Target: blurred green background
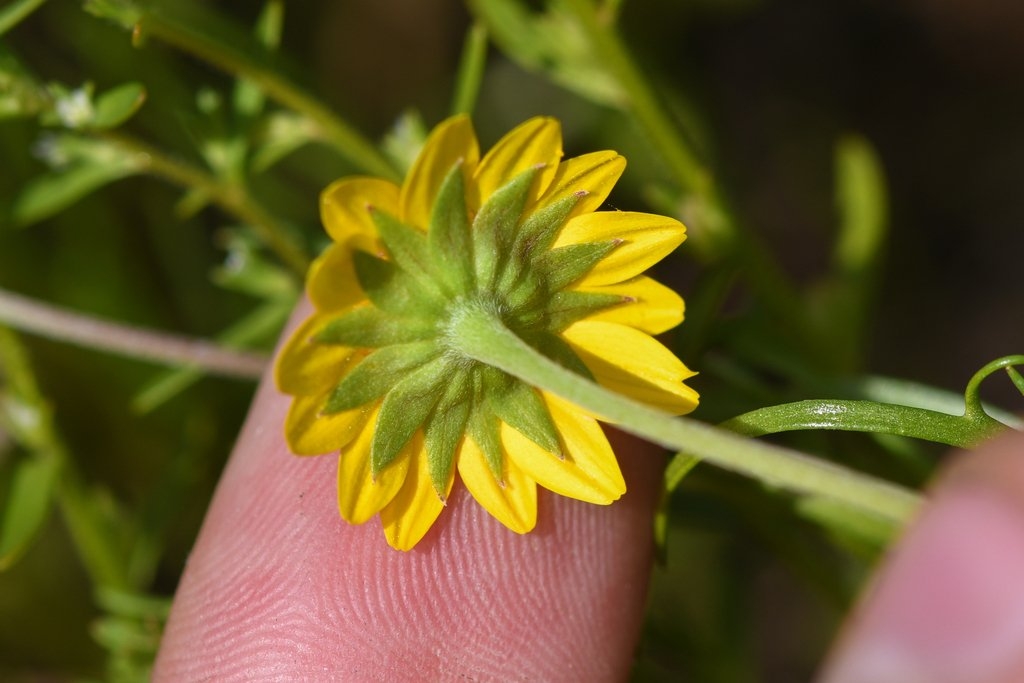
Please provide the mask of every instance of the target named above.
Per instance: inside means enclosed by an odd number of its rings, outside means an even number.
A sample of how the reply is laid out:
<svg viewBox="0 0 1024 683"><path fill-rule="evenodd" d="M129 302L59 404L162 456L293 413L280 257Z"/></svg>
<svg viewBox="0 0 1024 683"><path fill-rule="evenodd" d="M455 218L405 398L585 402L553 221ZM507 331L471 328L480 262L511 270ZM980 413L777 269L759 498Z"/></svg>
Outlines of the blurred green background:
<svg viewBox="0 0 1024 683"><path fill-rule="evenodd" d="M888 234L870 264L866 309L851 356L831 357L825 332L801 335L766 302L748 263L686 245L658 273L686 296L691 319L670 337L685 362L702 373L693 381L703 396L696 417L712 423L772 402L843 394L844 382L868 372L910 379L958 391L985 361L1024 348L1022 258L1024 243L1024 9L1014 1L633 0L621 3L618 26L652 87L708 165L732 214L783 273L789 305L811 328L845 316L841 300L828 297L837 224L836 145L856 133L872 146L888 186ZM0 680L122 679L143 677L163 609L144 600L171 595L255 386L252 382L208 377L139 411L139 393L167 374L156 366L24 335L33 370L73 466L132 569L122 600L99 597L56 510L20 560L0 574ZM32 180L51 172L54 128L29 115L0 119L0 287L87 314L197 337L214 337L261 309L270 322L246 328L245 345L268 352L290 295L286 267L230 214L214 206L183 212L183 189L146 175L129 175L30 225L19 225L16 208ZM699 467L672 498L667 564L656 571L648 623L637 659L636 680L789 681L808 679L878 550L834 537L753 483ZM326 145L302 145L265 169L251 163L273 103L247 118L233 108L234 78L153 38L133 48L129 31L70 2L53 0L0 38L4 58L15 57L40 83L95 84L97 92L138 81L148 93L141 109L119 130L213 175L233 172L223 157L241 153L245 185L310 255L323 243L317 216L317 192L333 179L360 169ZM389 134L406 111L416 110L429 127L448 114L471 9L509 4L540 11L549 3L326 0L286 3L277 67L375 142ZM610 201L614 207L674 212L698 232L703 219L629 111L587 95L587 71L569 71L570 88L557 84L558 57L546 56L531 70L500 39L490 52L474 117L483 146L532 114L555 115L563 122L567 156L610 147L626 154L630 167ZM915 486L925 480L941 451L892 440L812 433L790 439L793 444ZM33 449L0 430L0 502L10 497L12 474ZM202 4L246 37L263 4L236 0ZM1020 399L1007 381L986 384L986 397L1012 408ZM13 80L0 78L0 100L13 93Z"/></svg>

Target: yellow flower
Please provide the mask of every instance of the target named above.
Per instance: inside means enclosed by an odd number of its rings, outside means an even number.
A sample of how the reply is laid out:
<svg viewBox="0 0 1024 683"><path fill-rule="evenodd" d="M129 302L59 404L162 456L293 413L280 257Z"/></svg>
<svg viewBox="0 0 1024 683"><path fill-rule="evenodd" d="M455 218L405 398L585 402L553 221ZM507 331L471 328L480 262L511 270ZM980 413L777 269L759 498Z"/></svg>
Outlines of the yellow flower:
<svg viewBox="0 0 1024 683"><path fill-rule="evenodd" d="M532 118L508 134L482 157L469 119L457 115L433 130L402 186L369 176L340 179L321 194L322 221L334 243L313 263L306 291L316 310L285 344L275 365L278 388L294 397L284 430L291 450L299 456L339 452L338 503L342 518L359 525L379 513L388 542L397 549L410 550L434 524L452 487L456 470L473 497L509 529L524 534L536 525L536 486L596 504L609 504L625 493L625 485L610 445L595 418L564 400L463 355L452 340L453 320L471 306L488 311L531 347L560 364L611 389L677 415L694 409L698 395L682 382L693 374L653 336L680 323L684 302L672 291L640 273L681 244L686 230L678 221L657 215L598 210L624 169L625 159L611 151L598 152L562 161L560 125L552 118Z"/></svg>

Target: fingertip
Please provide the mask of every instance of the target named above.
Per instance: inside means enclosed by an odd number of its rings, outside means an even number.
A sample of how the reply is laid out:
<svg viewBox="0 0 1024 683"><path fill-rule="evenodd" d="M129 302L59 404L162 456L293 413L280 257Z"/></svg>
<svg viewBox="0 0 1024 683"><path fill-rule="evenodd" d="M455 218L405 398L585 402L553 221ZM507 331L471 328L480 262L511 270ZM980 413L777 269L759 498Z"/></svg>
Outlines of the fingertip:
<svg viewBox="0 0 1024 683"><path fill-rule="evenodd" d="M403 554L388 547L378 520L352 527L339 518L335 503L335 457L300 458L289 454L279 433L288 402L267 382L261 387L182 578L155 671L155 680L252 680L265 676L288 679L345 680L382 676L390 680L434 680L464 676L477 680L504 680L512 676L540 680L618 680L627 676L641 623L651 554L651 517L662 460L647 444L618 435L612 436L627 481L628 493L612 506L591 505L540 492L538 528L525 536L513 533L487 514L457 483L438 522L412 551Z"/></svg>
<svg viewBox="0 0 1024 683"><path fill-rule="evenodd" d="M978 452L961 457L940 480L927 507L892 552L857 611L819 681L823 683L892 682L999 683L1024 680L1024 435L1013 434L984 445Z"/></svg>

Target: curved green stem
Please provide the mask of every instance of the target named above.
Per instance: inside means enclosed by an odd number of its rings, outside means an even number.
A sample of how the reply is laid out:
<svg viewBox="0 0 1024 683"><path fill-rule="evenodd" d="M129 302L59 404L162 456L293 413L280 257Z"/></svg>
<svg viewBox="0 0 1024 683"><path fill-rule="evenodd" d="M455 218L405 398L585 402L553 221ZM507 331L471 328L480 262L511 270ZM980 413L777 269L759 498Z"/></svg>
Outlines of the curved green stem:
<svg viewBox="0 0 1024 683"><path fill-rule="evenodd" d="M920 408L858 400L807 400L762 408L733 418L721 424L722 428L747 436L757 436L788 431L819 429L881 433L912 437L962 448L970 448L1007 427L983 412L958 416Z"/></svg>
<svg viewBox="0 0 1024 683"><path fill-rule="evenodd" d="M969 381L965 391L966 416L978 418L987 415L980 397L980 384L987 377L998 370L1005 369L1014 385L1024 394L1024 387L1020 381L1020 375L1014 369L1014 365L1024 365L1024 355L1010 355L995 360L987 364L977 371Z"/></svg>
<svg viewBox="0 0 1024 683"><path fill-rule="evenodd" d="M755 478L768 485L831 499L882 518L898 522L906 521L919 503L919 498L911 491L841 466L813 458L795 451L760 442L686 418L676 418L606 389L560 366L529 346L503 324L497 315L467 305L453 316L449 327L450 343L454 350L474 360L494 366L534 386L557 395L587 410L603 416L617 427L673 450L685 451L720 467Z"/></svg>
<svg viewBox="0 0 1024 683"><path fill-rule="evenodd" d="M201 169L170 157L156 148L133 138L121 134L105 133L100 136L124 153L136 157L138 166L142 171L161 178L177 185L200 192L222 209L252 227L268 246L299 276L304 276L310 262L308 256L292 239L285 227L241 185L220 180Z"/></svg>
<svg viewBox="0 0 1024 683"><path fill-rule="evenodd" d="M204 35L194 27L157 12L150 11L142 14L135 25L135 38L152 37L204 60L230 74L250 80L269 97L288 108L305 115L318 126L325 140L347 159L365 172L398 181L398 174L373 144L336 115L324 104L295 86L272 69L255 61L242 53Z"/></svg>

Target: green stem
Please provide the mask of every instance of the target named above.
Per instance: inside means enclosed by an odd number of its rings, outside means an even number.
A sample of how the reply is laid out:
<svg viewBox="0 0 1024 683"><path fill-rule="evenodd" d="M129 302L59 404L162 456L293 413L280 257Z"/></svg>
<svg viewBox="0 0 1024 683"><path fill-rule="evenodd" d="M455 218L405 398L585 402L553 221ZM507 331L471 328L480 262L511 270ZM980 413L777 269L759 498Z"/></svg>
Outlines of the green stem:
<svg viewBox="0 0 1024 683"><path fill-rule="evenodd" d="M493 314L476 307L466 307L453 317L449 330L450 343L455 350L474 360L494 366L532 385L555 394L587 410L603 416L619 428L671 449L685 451L720 467L752 477L768 485L834 500L897 523L906 521L920 502L911 491L835 464L819 460L797 452L750 439L686 418L676 418L606 389L564 368L528 346Z"/></svg>
<svg viewBox="0 0 1024 683"><path fill-rule="evenodd" d="M456 88L451 111L453 115L460 114L470 115L475 107L484 73L488 43L488 37L486 29L483 23L478 21L472 25L466 37L456 82Z"/></svg>
<svg viewBox="0 0 1024 683"><path fill-rule="evenodd" d="M756 290L775 314L792 323L805 338L808 334L801 310L792 303L799 300L792 284L756 235L743 231L725 205L712 173L701 161L699 154L680 129L649 85L648 79L638 67L615 29L614 24L616 5L612 3L599 7L591 0L565 0L567 6L579 22L599 58L626 93L626 106L648 138L652 147L661 155L680 188L699 198L690 236L700 251L710 255L711 260L730 259L738 265Z"/></svg>
<svg viewBox="0 0 1024 683"><path fill-rule="evenodd" d="M660 152L679 183L684 188L702 195L707 195L711 180L710 175L699 161L696 153L683 139L635 64L610 23L604 23L592 0L565 0L567 4L580 23L605 66L628 95L628 106L637 120L647 133L656 149Z"/></svg>
<svg viewBox="0 0 1024 683"><path fill-rule="evenodd" d="M881 433L911 437L962 448L970 448L1007 427L984 413L959 416L920 408L858 400L807 400L762 408L733 418L721 424L722 428L747 436L758 436L788 431L819 429Z"/></svg>
<svg viewBox="0 0 1024 683"><path fill-rule="evenodd" d="M284 226L239 184L222 181L207 172L181 161L171 158L158 149L133 138L120 134L104 133L101 137L124 153L132 155L142 170L179 186L195 190L208 197L211 202L253 228L263 241L299 276L304 276L309 265L309 259L302 249L294 242Z"/></svg>
<svg viewBox="0 0 1024 683"><path fill-rule="evenodd" d="M60 341L140 359L205 370L213 374L251 379L260 378L268 363L267 358L262 355L233 350L205 340L174 335L106 321L76 313L9 292L0 288L0 322L22 330Z"/></svg>
<svg viewBox="0 0 1024 683"><path fill-rule="evenodd" d="M298 88L268 66L257 63L249 57L210 38L190 26L155 12L145 12L135 27L135 37L152 37L202 59L232 75L248 79L259 87L267 96L288 108L305 115L318 126L324 139L353 164L365 172L397 181L400 180L396 171L378 151L375 146L318 100Z"/></svg>
<svg viewBox="0 0 1024 683"><path fill-rule="evenodd" d="M1018 379L1019 375L1014 369L1014 365L1024 365L1024 356L1019 354L1002 357L990 362L977 371L969 381L965 391L966 415L970 417L979 418L986 416L986 412L980 396L980 385L985 378L998 370L1005 369L1014 385L1024 394L1024 387Z"/></svg>

